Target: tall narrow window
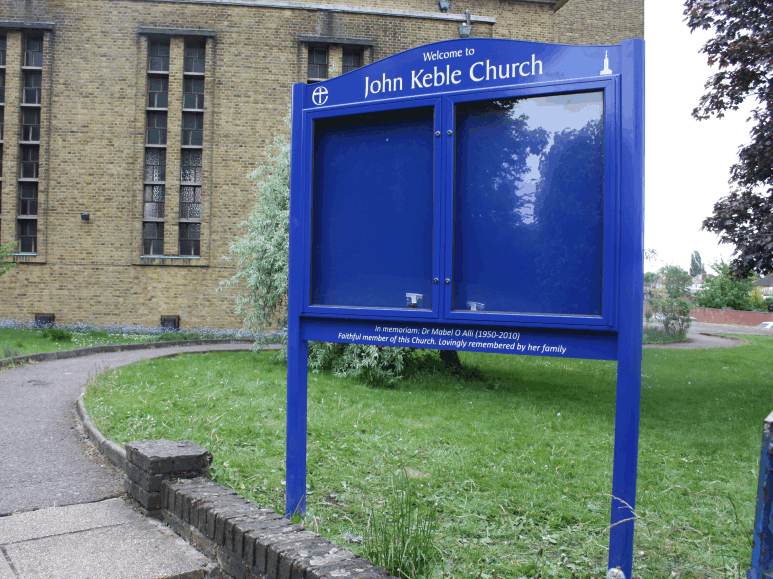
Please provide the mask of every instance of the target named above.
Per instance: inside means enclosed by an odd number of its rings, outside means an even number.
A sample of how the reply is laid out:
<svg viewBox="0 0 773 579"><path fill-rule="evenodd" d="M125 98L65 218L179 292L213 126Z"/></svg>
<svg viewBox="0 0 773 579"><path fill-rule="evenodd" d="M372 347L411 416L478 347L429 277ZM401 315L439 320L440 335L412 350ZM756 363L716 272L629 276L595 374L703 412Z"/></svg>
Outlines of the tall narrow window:
<svg viewBox="0 0 773 579"><path fill-rule="evenodd" d="M308 57L307 80L308 84L312 84L328 77L328 51L327 47L309 47L308 52Z"/></svg>
<svg viewBox="0 0 773 579"><path fill-rule="evenodd" d="M43 36L26 36L23 41L24 53L22 64L23 90L20 114L21 120L20 127L19 162L17 192L17 235L20 253L37 253L37 229L39 185L42 89Z"/></svg>
<svg viewBox="0 0 773 579"><path fill-rule="evenodd" d="M167 141L169 66L170 45L168 41L156 40L149 42L148 49L146 117L145 142L146 143L143 182L143 255L154 256L164 255L164 235Z"/></svg>
<svg viewBox="0 0 773 579"><path fill-rule="evenodd" d="M202 41L187 41L185 47L183 90L183 114L182 118L180 190L179 205L179 245L178 250L180 256L199 256L200 252L203 167L203 113L204 105L206 58L206 43Z"/></svg>

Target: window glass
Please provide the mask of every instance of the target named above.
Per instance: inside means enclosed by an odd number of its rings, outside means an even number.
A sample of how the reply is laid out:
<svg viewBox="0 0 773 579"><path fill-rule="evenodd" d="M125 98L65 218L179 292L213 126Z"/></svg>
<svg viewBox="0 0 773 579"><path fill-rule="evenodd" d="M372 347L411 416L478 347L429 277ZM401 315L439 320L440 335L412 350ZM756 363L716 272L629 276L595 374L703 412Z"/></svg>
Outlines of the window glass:
<svg viewBox="0 0 773 579"><path fill-rule="evenodd" d="M149 76L148 81L148 107L153 108L168 108L168 79L165 77Z"/></svg>
<svg viewBox="0 0 773 579"><path fill-rule="evenodd" d="M310 79L322 79L328 77L328 49L320 47L310 47L308 51L308 62L307 77Z"/></svg>
<svg viewBox="0 0 773 579"><path fill-rule="evenodd" d="M23 101L26 104L41 104L42 73L34 73L28 72L24 74L25 79Z"/></svg>
<svg viewBox="0 0 773 579"><path fill-rule="evenodd" d="M312 198L312 304L347 306L432 309L434 122L432 107L424 107L315 120ZM411 304L407 302L407 294L415 296Z"/></svg>
<svg viewBox="0 0 773 579"><path fill-rule="evenodd" d="M184 113L182 121L182 145L187 146L201 146L203 142L203 113Z"/></svg>
<svg viewBox="0 0 773 579"><path fill-rule="evenodd" d="M40 141L40 110L37 108L24 108L22 111L22 132L21 141Z"/></svg>
<svg viewBox="0 0 773 579"><path fill-rule="evenodd" d="M164 232L164 224L159 222L147 222L143 224L143 251L144 255L164 255L164 242L163 238Z"/></svg>
<svg viewBox="0 0 773 579"><path fill-rule="evenodd" d="M167 130L167 112L148 111L147 116L147 144L166 144Z"/></svg>
<svg viewBox="0 0 773 579"><path fill-rule="evenodd" d="M151 41L149 45L148 71L164 72L169 70L169 42L161 41Z"/></svg>
<svg viewBox="0 0 773 579"><path fill-rule="evenodd" d="M204 41L190 41L185 43L184 72L203 73L205 72L205 63L206 45Z"/></svg>
<svg viewBox="0 0 773 579"><path fill-rule="evenodd" d="M19 245L19 251L22 253L36 253L37 222L35 220L23 219L18 221Z"/></svg>
<svg viewBox="0 0 773 579"><path fill-rule="evenodd" d="M603 93L598 91L524 98L513 98L461 103L455 107L455 155L453 265L453 310L601 316L604 168Z"/></svg>
<svg viewBox="0 0 773 579"><path fill-rule="evenodd" d="M195 109L200 110L204 108L204 78L184 78L184 86L183 109Z"/></svg>
<svg viewBox="0 0 773 579"><path fill-rule="evenodd" d="M362 66L362 51L350 49L344 49L342 56L342 73L346 73L356 69Z"/></svg>
<svg viewBox="0 0 773 579"><path fill-rule="evenodd" d="M43 64L42 41L42 37L26 37L25 48L24 66L41 68Z"/></svg>
<svg viewBox="0 0 773 579"><path fill-rule="evenodd" d="M19 209L18 214L21 216L37 216L38 194L38 184L35 182L21 182L19 185Z"/></svg>

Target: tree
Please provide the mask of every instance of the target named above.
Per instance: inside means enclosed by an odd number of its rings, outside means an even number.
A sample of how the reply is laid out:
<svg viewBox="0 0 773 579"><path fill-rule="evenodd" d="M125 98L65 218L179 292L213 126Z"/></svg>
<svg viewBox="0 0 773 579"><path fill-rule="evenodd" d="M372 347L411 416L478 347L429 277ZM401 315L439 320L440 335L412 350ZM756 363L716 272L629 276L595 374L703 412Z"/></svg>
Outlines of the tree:
<svg viewBox="0 0 773 579"><path fill-rule="evenodd" d="M721 309L726 308L748 311L754 308L750 296L754 287L752 282L754 278L750 276L738 279L734 279L729 265L724 262L719 262L711 266L717 275L706 279L702 289L696 292L695 299L696 306Z"/></svg>
<svg viewBox="0 0 773 579"><path fill-rule="evenodd" d="M0 275L4 274L10 269L16 266L17 263L7 260L13 256L13 250L18 242L15 241L0 247Z"/></svg>
<svg viewBox="0 0 773 579"><path fill-rule="evenodd" d="M716 0L686 0L684 13L690 30L714 30L714 37L703 46L702 52L708 55L708 62L719 69L706 83L707 92L692 113L699 120L714 116L721 118L727 110L735 110L748 98L756 99L758 104L750 117L756 122L751 131L752 142L739 150L739 162L731 167L731 193L715 204L712 216L704 219L703 228L718 234L723 242L734 244L736 249L729 269L737 280L753 271L761 275L773 272L773 79L770 72L773 55L773 36L770 32L773 19L773 3L754 0L735 0L731 2L720 2Z"/></svg>
<svg viewBox="0 0 773 579"><path fill-rule="evenodd" d="M704 267L702 263L701 256L697 250L692 253L690 267L689 271L690 275L694 277L700 275L704 272Z"/></svg>
<svg viewBox="0 0 773 579"><path fill-rule="evenodd" d="M644 283L648 284L652 284L656 282L658 278L658 274L654 272L647 272L643 274L643 279Z"/></svg>
<svg viewBox="0 0 773 579"><path fill-rule="evenodd" d="M666 292L670 298L681 298L689 293L688 288L692 280L691 276L679 266L668 265L661 268L660 273L665 279L664 284Z"/></svg>

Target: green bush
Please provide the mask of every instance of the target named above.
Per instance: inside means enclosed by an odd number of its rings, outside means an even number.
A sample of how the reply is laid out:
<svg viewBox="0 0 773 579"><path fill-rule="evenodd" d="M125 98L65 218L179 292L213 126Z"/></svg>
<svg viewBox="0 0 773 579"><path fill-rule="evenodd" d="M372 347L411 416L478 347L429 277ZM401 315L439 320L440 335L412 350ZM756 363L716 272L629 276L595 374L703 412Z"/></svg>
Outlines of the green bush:
<svg viewBox="0 0 773 579"><path fill-rule="evenodd" d="M41 330L41 336L48 339L52 341L72 341L73 337L73 333L67 329L51 326L52 327L47 327Z"/></svg>
<svg viewBox="0 0 773 579"><path fill-rule="evenodd" d="M353 377L372 385L379 386L392 384L404 375L406 369L412 369L417 366L416 361L419 355L417 350L408 348L388 347L369 345L311 342L309 350L309 369L314 372L329 370L339 377Z"/></svg>
<svg viewBox="0 0 773 579"><path fill-rule="evenodd" d="M701 290L695 293L695 304L701 307L721 309L726 308L747 311L752 310L754 306L750 296L753 289L753 278L749 277L740 279L733 279L728 264L722 262L711 265L716 275L712 277L707 277Z"/></svg>
<svg viewBox="0 0 773 579"><path fill-rule="evenodd" d="M691 324L690 313L692 305L690 301L683 298L662 297L658 297L651 300L650 303L654 311L654 318L662 324L664 333L675 338L684 338L688 329Z"/></svg>

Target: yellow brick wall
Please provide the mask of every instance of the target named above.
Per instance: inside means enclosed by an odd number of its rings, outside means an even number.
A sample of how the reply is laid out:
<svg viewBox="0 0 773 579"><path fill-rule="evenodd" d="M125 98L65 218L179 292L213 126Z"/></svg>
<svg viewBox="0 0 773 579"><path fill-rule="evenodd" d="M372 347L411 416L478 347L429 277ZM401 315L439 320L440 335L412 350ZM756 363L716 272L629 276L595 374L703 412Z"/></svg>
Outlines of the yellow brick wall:
<svg viewBox="0 0 773 579"><path fill-rule="evenodd" d="M220 282L234 275L233 266L223 259L256 199L245 176L261 163L263 152L276 133L286 130L282 120L289 111L292 84L306 80L306 46L298 41L300 36L357 37L374 42L364 53L366 63L429 42L458 38L458 20L310 9L273 8L228 4L113 0L39 0L34 3L0 0L0 18L5 20L55 23L55 30L45 32L38 255L0 277L0 318L30 319L35 312L54 312L59 322L158 324L161 315L180 315L183 327L240 327L240 321L234 314L234 290L217 291ZM201 258L142 258L142 237L145 106L147 95L147 36L138 33L139 26L215 30L216 38L207 38L204 124ZM473 21L473 36L571 43L615 42L643 34L642 2L571 0L555 13L551 2L499 0L452 1L450 12L459 14L469 7L474 17L496 17L496 24ZM22 32L8 26L4 160L0 244L15 239L18 109ZM177 254L183 38L171 37L167 154L165 254ZM436 3L416 0L376 0L367 3L367 10L439 12ZM332 72L340 72L340 45L331 47ZM90 212L90 221L80 219L83 212Z"/></svg>

